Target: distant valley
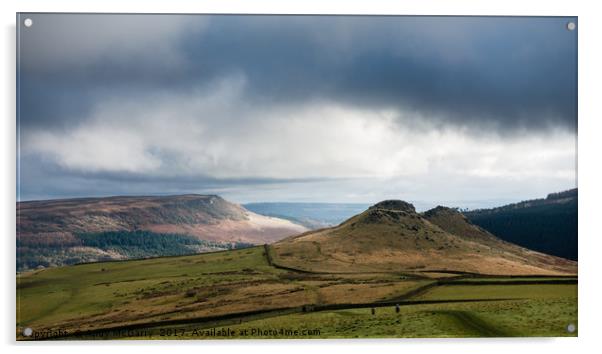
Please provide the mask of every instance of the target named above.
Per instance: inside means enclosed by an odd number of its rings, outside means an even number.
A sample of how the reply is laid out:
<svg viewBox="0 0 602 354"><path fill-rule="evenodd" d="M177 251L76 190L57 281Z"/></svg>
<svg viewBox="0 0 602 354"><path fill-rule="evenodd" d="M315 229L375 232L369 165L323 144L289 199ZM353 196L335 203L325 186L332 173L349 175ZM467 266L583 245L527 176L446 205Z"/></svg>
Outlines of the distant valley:
<svg viewBox="0 0 602 354"><path fill-rule="evenodd" d="M316 229L333 226L337 225L351 217L362 212L368 208L371 204L359 203L304 203L268 202L254 203L242 204L245 208L256 213L264 215L287 219L311 229Z"/></svg>

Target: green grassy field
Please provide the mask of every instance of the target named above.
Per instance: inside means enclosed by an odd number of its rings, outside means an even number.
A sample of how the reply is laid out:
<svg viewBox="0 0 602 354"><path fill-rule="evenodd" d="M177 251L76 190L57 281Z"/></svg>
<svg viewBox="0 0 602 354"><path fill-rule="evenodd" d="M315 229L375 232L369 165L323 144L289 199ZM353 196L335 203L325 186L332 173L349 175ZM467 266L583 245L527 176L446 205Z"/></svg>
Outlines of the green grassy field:
<svg viewBox="0 0 602 354"><path fill-rule="evenodd" d="M262 319L252 320L226 326L173 326L155 330L151 336L137 338L169 339L284 338L349 338L448 337L576 336L578 332L568 333L567 324L577 325L577 308L576 285L552 285L441 286L412 299L418 301L461 300L478 299L483 301L401 305L399 313L395 312L395 306L375 307L375 313L369 308L362 308L291 314Z"/></svg>
<svg viewBox="0 0 602 354"><path fill-rule="evenodd" d="M136 261L97 263L48 269L24 274L17 277L17 326L39 327L56 326L79 319L94 318L113 312L128 314L143 311L145 306L150 305L154 308L159 308L164 301L166 306L173 307L186 304L203 295L212 296L211 291L202 290L213 289L218 293L221 284L264 282L277 282L282 271L269 266L261 254L262 248L247 249L181 257L169 257ZM189 295L197 289L199 294Z"/></svg>
<svg viewBox="0 0 602 354"><path fill-rule="evenodd" d="M396 313L394 307L378 308L373 316L370 309L357 309L333 311L311 314L297 314L255 321L228 327L234 330L273 329L297 330L301 333L297 335L261 335L257 333L246 336L237 336L241 338L323 338L426 337L549 336L566 336L577 335L566 331L567 324L576 322L576 300L550 300L502 301L500 302L423 305L402 306L400 313ZM188 337L194 338L193 331L188 331Z"/></svg>
<svg viewBox="0 0 602 354"><path fill-rule="evenodd" d="M406 274L394 273L315 274L277 268L270 264L263 247L243 249L190 256L170 257L133 261L98 263L54 268L17 275L17 339L30 339L20 335L23 328L30 327L36 333L85 331L86 338L141 339L301 338L416 337L545 336L575 336L578 332L568 333L565 327L570 323L577 325L577 283L556 284L552 282L571 278L505 278L501 277L457 278L458 284L450 283L450 274L443 274L438 278L422 277L416 272ZM229 329L234 335L216 335ZM400 313L395 312L395 304L400 304ZM35 339L48 339L41 334ZM65 340L79 337L67 336Z"/></svg>

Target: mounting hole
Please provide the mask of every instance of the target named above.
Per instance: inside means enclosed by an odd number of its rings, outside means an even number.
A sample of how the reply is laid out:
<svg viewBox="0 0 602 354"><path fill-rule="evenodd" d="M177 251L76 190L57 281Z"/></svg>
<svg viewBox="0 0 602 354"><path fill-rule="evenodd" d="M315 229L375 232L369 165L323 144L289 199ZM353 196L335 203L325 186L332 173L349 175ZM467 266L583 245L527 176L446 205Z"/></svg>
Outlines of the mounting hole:
<svg viewBox="0 0 602 354"><path fill-rule="evenodd" d="M27 27L31 27L33 24L33 22L31 18L26 18L24 21L24 26Z"/></svg>
<svg viewBox="0 0 602 354"><path fill-rule="evenodd" d="M568 324L566 328L567 332L572 333L574 333L576 329L576 326L575 325L571 323L572 324Z"/></svg>
<svg viewBox="0 0 602 354"><path fill-rule="evenodd" d="M568 22L566 26L567 30L572 31L576 29L576 24L573 22Z"/></svg>
<svg viewBox="0 0 602 354"><path fill-rule="evenodd" d="M24 336L28 337L32 335L33 334L33 330L30 328L28 327L24 329L22 333L23 333Z"/></svg>

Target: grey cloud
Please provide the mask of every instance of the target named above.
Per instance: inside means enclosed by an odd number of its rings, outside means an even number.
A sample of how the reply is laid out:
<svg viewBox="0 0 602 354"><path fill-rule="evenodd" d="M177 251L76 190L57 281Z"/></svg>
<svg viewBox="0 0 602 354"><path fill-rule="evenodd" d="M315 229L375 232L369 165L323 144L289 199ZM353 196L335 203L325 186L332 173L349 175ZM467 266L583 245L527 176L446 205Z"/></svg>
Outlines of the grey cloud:
<svg viewBox="0 0 602 354"><path fill-rule="evenodd" d="M492 207L522 200L539 198L553 190L563 190L577 186L561 178L530 178L526 180L510 180L498 177L478 178L467 181L465 176L444 173L408 178L395 178L379 179L375 178L319 179L217 179L205 176L181 176L168 178L148 175L99 173L89 174L73 171L65 171L38 159L25 159L24 164L28 172L22 176L19 200L30 200L98 196L127 195L167 195L189 193L218 194L232 201L241 203L267 201L328 202L350 202L373 203L386 199L396 198L411 201L422 211L441 204L468 208Z"/></svg>
<svg viewBox="0 0 602 354"><path fill-rule="evenodd" d="M33 200L55 198L69 198L89 196L138 195L164 195L188 193L217 194L238 194L237 191L243 189L247 190L252 189L272 188L276 186L340 181L342 179L330 178L288 178L284 179L272 178L215 178L210 176L194 174L173 176L159 176L151 174L98 172L92 173L62 169L52 162L36 156L23 156L20 161L21 174L19 179L18 194L18 200Z"/></svg>
<svg viewBox="0 0 602 354"><path fill-rule="evenodd" d="M445 188L434 191L433 186L457 178L453 189L476 196L485 189L515 195L525 194L520 183L534 190L535 179L548 192L573 183L566 162L573 146L570 136L576 134L576 31L566 31L565 23L576 18L381 17L373 16L270 16L65 15L31 14L35 24L31 29L20 28L19 86L22 170L19 183L23 198L123 194L160 194L186 192L211 192L248 200L288 198L360 201L391 197L401 190L416 189L409 199L420 199L419 193L445 194ZM117 169L111 156L105 155L102 166L92 160L114 134L134 137L120 147L132 151L118 155L123 166L134 157L149 157L151 168L157 160L161 171L135 172ZM411 174L391 184L377 180L342 183L330 181L336 170L337 177L369 170L386 175L411 170ZM56 148L72 162L51 159L32 148L31 137L47 137L46 143L38 146ZM532 163L517 150L546 148L551 162ZM461 163L480 176L456 174L437 164L438 159ZM212 95L223 82L242 80L234 95ZM226 176L236 175L241 164L251 165L245 178L210 177L221 167ZM400 133L389 127L379 113L391 111ZM479 155L479 167L470 152L486 142L491 151ZM382 139L360 141L370 124ZM555 145L527 139L534 135L562 139ZM187 171L187 164L200 161L209 149L209 156L198 166ZM218 156L223 165L210 170L212 157ZM357 190L360 200L344 197L350 190ZM468 128L472 137L455 136ZM433 139L429 134L435 129L443 133ZM560 169L567 177L550 176ZM482 138L484 134L496 136L490 141ZM72 146L82 154L69 154ZM446 155L436 149L442 146L447 148ZM531 175L516 175L526 169ZM458 198L458 194L448 193L448 198ZM291 171L307 172L300 177ZM329 135L322 130L342 132ZM194 129L211 129L200 134ZM100 168L85 170L95 163ZM512 146L512 140L525 140ZM307 179L313 173L321 178Z"/></svg>

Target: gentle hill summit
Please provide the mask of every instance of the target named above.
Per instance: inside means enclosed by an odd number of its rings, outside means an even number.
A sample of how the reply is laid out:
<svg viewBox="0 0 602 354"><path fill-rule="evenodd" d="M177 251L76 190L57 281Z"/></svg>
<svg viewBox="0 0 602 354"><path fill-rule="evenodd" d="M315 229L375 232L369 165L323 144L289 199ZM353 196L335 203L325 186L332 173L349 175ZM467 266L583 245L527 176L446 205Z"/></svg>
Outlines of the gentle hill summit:
<svg viewBox="0 0 602 354"><path fill-rule="evenodd" d="M422 214L416 213L412 204L401 201L385 201L376 204L366 210L335 227L310 232L282 240L272 246L274 262L283 266L311 271L326 272L409 272L413 271L428 272L448 271L487 274L526 275L576 274L578 264L574 262L528 250L502 241L471 223L460 213L452 209L439 207Z"/></svg>
<svg viewBox="0 0 602 354"><path fill-rule="evenodd" d="M460 212L456 209L442 206L438 206L423 213L422 216L445 231L449 233L465 239L486 243L487 242L501 242L496 237L485 230L473 224Z"/></svg>
<svg viewBox="0 0 602 354"><path fill-rule="evenodd" d="M236 204L229 202L218 196L189 194L173 196L126 196L21 202L17 203L17 237L18 269L22 269L105 260L136 258L204 252L256 244L270 243L308 230L287 220L255 214Z"/></svg>

